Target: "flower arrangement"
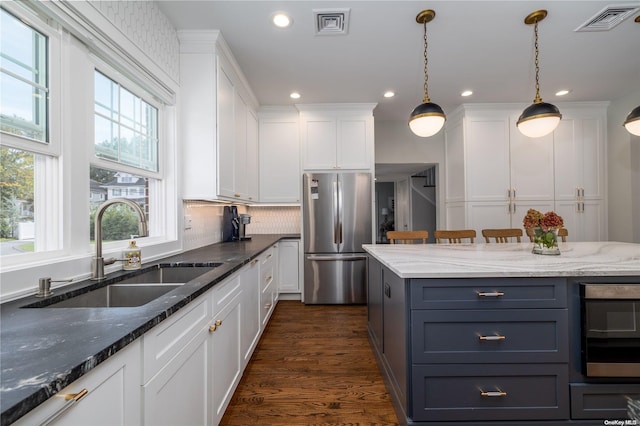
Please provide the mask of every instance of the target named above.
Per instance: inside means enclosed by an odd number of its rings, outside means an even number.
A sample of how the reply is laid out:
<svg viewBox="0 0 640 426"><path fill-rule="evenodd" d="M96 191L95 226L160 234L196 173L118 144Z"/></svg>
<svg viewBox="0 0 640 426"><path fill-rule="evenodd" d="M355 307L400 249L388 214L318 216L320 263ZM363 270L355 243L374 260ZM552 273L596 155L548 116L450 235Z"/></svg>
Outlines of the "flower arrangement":
<svg viewBox="0 0 640 426"><path fill-rule="evenodd" d="M564 223L562 217L551 211L547 212L543 214L537 210L533 209L529 209L526 214L523 220L523 227L532 232L534 245L533 253L540 254L560 254L557 242L557 230L562 227Z"/></svg>

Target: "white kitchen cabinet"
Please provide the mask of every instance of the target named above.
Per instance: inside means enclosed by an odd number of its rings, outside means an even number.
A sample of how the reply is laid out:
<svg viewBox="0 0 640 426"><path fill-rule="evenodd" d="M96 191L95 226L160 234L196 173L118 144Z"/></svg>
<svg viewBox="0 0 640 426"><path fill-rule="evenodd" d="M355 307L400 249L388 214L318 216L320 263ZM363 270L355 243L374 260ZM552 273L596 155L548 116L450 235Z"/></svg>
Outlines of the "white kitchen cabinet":
<svg viewBox="0 0 640 426"><path fill-rule="evenodd" d="M520 108L512 105L465 105L450 115L446 131L446 180L446 228L472 228L478 231L484 228L522 227L522 219L530 207L543 212L554 210L565 219L565 226L569 231L571 241L598 241L606 238L604 192L605 137L604 132L606 109L599 103L559 106L564 116L559 126L553 133L541 138L527 138L517 130L516 123Z"/></svg>
<svg viewBox="0 0 640 426"><path fill-rule="evenodd" d="M204 426L209 425L211 414L207 378L210 373L210 360L209 331L207 326L199 329L195 337L182 346L181 351L155 376L143 386L144 404L144 425L149 426L199 425Z"/></svg>
<svg viewBox="0 0 640 426"><path fill-rule="evenodd" d="M209 334L208 328L212 318L212 291L209 291L152 329L143 336L143 398L144 424L148 426L182 424L207 425L210 417L209 384L207 378L210 373Z"/></svg>
<svg viewBox="0 0 640 426"><path fill-rule="evenodd" d="M258 342L261 334L261 329L260 310L261 312L259 287L260 277L260 264L259 259L253 259L250 263L243 268L240 277L242 288L242 324L241 347L243 369L247 365Z"/></svg>
<svg viewBox="0 0 640 426"><path fill-rule="evenodd" d="M214 311L212 323L210 327L209 352L211 402L213 409L213 419L212 424L217 425L221 420L241 377L243 368L241 348L242 320L241 296L242 290L239 273L233 277L213 288Z"/></svg>
<svg viewBox="0 0 640 426"><path fill-rule="evenodd" d="M81 425L112 426L132 426L142 424L140 397L141 349L140 342L133 342L119 352L68 386L14 423L19 426L47 424L58 426L77 426ZM78 396L77 401L70 399L74 394Z"/></svg>
<svg viewBox="0 0 640 426"><path fill-rule="evenodd" d="M232 54L218 31L179 31L180 47L180 78L181 92L179 108L181 115L181 147L183 166L183 198L188 199L218 199L234 201L256 201L258 184L257 159L257 128L255 111L258 104Z"/></svg>
<svg viewBox="0 0 640 426"><path fill-rule="evenodd" d="M292 294L300 294L300 240L281 240L278 244L278 291L281 296L283 293Z"/></svg>
<svg viewBox="0 0 640 426"><path fill-rule="evenodd" d="M263 108L259 113L259 147L260 201L264 203L300 203L301 182L300 159L299 114L297 110L288 110Z"/></svg>
<svg viewBox="0 0 640 426"><path fill-rule="evenodd" d="M300 112L300 120L302 160L304 170L371 170L374 166L374 134L373 109L376 104L326 104L324 105L297 105Z"/></svg>
<svg viewBox="0 0 640 426"><path fill-rule="evenodd" d="M264 329L272 314L278 299L278 288L277 284L278 276L278 243L268 249L260 255L260 308L261 306L260 317L262 329Z"/></svg>

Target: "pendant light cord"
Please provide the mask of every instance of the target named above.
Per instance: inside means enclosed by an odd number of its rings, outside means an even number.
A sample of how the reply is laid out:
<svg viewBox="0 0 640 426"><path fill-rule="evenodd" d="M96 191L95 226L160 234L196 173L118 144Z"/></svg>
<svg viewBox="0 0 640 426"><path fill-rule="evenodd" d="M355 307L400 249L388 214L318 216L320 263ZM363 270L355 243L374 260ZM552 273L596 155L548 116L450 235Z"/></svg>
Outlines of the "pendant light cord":
<svg viewBox="0 0 640 426"><path fill-rule="evenodd" d="M430 99L428 95L428 63L427 48L428 44L427 37L427 25L426 21L423 23L424 27L424 38L423 36L424 42L424 98L423 103L429 103Z"/></svg>

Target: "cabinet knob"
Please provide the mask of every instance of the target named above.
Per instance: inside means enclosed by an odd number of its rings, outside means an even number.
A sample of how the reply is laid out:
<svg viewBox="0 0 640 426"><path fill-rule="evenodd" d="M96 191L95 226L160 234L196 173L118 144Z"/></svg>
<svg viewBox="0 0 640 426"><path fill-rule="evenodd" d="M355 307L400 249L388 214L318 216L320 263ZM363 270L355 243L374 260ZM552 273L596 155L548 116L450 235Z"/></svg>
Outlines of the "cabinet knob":
<svg viewBox="0 0 640 426"><path fill-rule="evenodd" d="M222 320L216 320L215 323L216 326L221 326L222 324Z"/></svg>
<svg viewBox="0 0 640 426"><path fill-rule="evenodd" d="M216 330L217 326L216 325L212 325L209 327L209 331L212 332L214 332Z"/></svg>

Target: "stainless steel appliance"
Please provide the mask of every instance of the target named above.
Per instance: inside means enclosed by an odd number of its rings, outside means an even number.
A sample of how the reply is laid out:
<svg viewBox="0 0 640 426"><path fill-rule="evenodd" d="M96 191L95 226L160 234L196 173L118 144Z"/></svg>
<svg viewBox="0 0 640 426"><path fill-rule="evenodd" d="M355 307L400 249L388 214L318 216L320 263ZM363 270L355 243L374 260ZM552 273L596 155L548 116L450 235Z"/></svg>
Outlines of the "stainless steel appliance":
<svg viewBox="0 0 640 426"><path fill-rule="evenodd" d="M367 258L362 248L362 244L370 244L372 240L372 230L371 213L372 209L371 186L372 179L370 173L306 173L303 178L303 229L304 251L304 301L308 304L357 304L366 303Z"/></svg>
<svg viewBox="0 0 640 426"><path fill-rule="evenodd" d="M640 283L638 284L581 284L581 291L582 353L583 374L589 377L640 377Z"/></svg>
<svg viewBox="0 0 640 426"><path fill-rule="evenodd" d="M252 237L246 235L246 225L250 224L251 218L252 217L248 214L240 214L238 220L238 225L239 229L238 230L239 240L250 240L251 238Z"/></svg>

